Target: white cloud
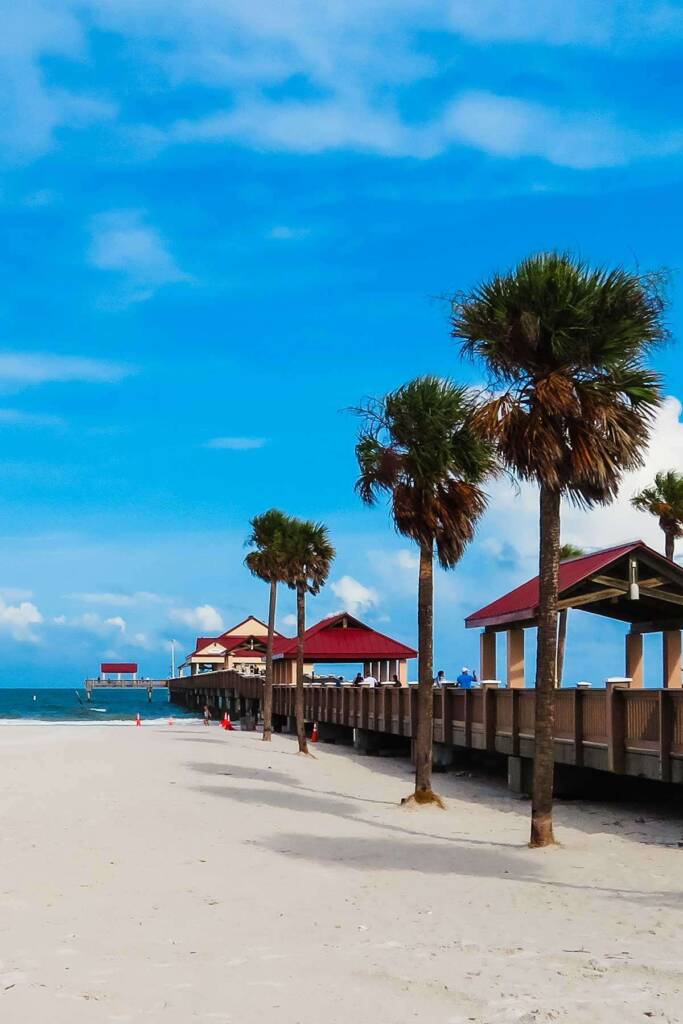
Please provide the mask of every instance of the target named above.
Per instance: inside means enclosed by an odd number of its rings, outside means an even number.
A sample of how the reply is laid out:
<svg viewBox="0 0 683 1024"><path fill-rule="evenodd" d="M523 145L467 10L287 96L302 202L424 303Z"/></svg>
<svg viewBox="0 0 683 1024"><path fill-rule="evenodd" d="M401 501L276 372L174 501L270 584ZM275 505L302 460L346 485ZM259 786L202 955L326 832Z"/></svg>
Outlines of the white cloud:
<svg viewBox="0 0 683 1024"><path fill-rule="evenodd" d="M29 589L13 587L0 587L0 597L7 601L20 601L27 600L33 597L33 592Z"/></svg>
<svg viewBox="0 0 683 1024"><path fill-rule="evenodd" d="M88 254L89 262L98 269L120 273L127 285L124 301L142 301L150 297L160 286L192 280L178 266L165 241L156 228L145 223L141 211L119 210L99 214L91 221L91 241Z"/></svg>
<svg viewBox="0 0 683 1024"><path fill-rule="evenodd" d="M420 123L402 113L411 89L439 72L437 60L428 52L423 39L440 38L440 50L458 56L461 40L599 48L618 54L683 37L683 13L674 2L637 0L540 0L373 0L328 0L321 4L295 0L282 4L250 4L242 0L60 0L27 0L7 7L0 44L0 98L3 110L0 143L8 153L25 158L39 155L54 145L60 127L78 128L113 118L117 111L106 98L86 96L48 84L44 68L46 56L82 63L93 58L90 33L103 32L113 36L137 66L132 83L160 77L171 90L199 83L221 97L215 110L180 119L168 129L153 124L127 128L128 137L155 143L233 140L252 147L312 153L344 148L390 155L429 156L460 140L452 121L470 144L509 157L527 153L573 168L604 166L681 149L677 138L645 138L619 128L597 111L564 119L552 112L525 117L508 107L512 123L504 125L499 149L495 148L495 119L490 109L478 129L469 97L456 97L450 123L437 115ZM158 236L151 241L138 238L136 259L148 260L165 282L186 280ZM296 79L309 86L309 98L272 100L272 90ZM145 298L154 284L144 284L127 301ZM603 156L597 144L604 136ZM545 137L533 139L534 128Z"/></svg>
<svg viewBox="0 0 683 1024"><path fill-rule="evenodd" d="M264 447L267 443L267 439L255 437L217 437L205 442L204 447L213 449L236 450L254 450Z"/></svg>
<svg viewBox="0 0 683 1024"><path fill-rule="evenodd" d="M0 599L0 631L6 631L17 641L35 643L39 642L39 636L31 628L44 622L43 616L35 604L29 601L22 601L17 605L7 605L4 600Z"/></svg>
<svg viewBox="0 0 683 1024"><path fill-rule="evenodd" d="M412 571L417 570L419 563L419 557L417 553L409 549L401 549L393 555L393 560L398 567L407 571Z"/></svg>
<svg viewBox="0 0 683 1024"><path fill-rule="evenodd" d="M542 42L552 46L583 45L590 47L622 47L634 42L641 44L649 39L683 35L683 12L670 3L653 0L574 0L570 5L563 0L480 0L476 3L453 0L445 8L450 26L460 34L479 41Z"/></svg>
<svg viewBox="0 0 683 1024"><path fill-rule="evenodd" d="M511 97L482 92L472 92L463 95L450 106L435 134L435 147L442 148L451 140L456 140L490 154L509 158L538 157L553 164L578 169L600 168L621 165L643 157L663 156L678 152L683 148L683 135L679 132L649 137L619 126L607 115L593 111L577 113L554 109Z"/></svg>
<svg viewBox="0 0 683 1024"><path fill-rule="evenodd" d="M206 635L218 634L224 630L224 624L220 612L213 606L206 604L192 608L174 608L169 613L169 618L174 621Z"/></svg>
<svg viewBox="0 0 683 1024"><path fill-rule="evenodd" d="M56 130L60 128L83 128L94 122L109 120L115 116L116 107L108 101L47 84L43 63L45 56L81 61L86 53L85 33L79 18L65 6L39 0L22 0L21 3L3 5L3 21L0 42L0 103L3 113L0 123L0 153L12 162L20 162L40 156L54 146Z"/></svg>
<svg viewBox="0 0 683 1024"><path fill-rule="evenodd" d="M282 623L284 627L294 628L295 629L297 625L297 618L296 614L286 614L282 619Z"/></svg>
<svg viewBox="0 0 683 1024"><path fill-rule="evenodd" d="M379 602L379 596L375 590L364 585L349 575L344 575L340 580L331 583L331 590L341 601L344 609L353 614L358 614L376 606Z"/></svg>
<svg viewBox="0 0 683 1024"><path fill-rule="evenodd" d="M122 636L127 632L127 621L120 616L103 617L97 612L88 611L79 616L71 617L61 614L53 617L52 622L56 625L93 634L99 637L111 637L115 632Z"/></svg>
<svg viewBox="0 0 683 1024"><path fill-rule="evenodd" d="M134 372L132 367L119 363L86 357L66 356L47 353L26 353L0 352L0 385L19 386L27 386L55 382L74 382L115 383Z"/></svg>
<svg viewBox="0 0 683 1024"><path fill-rule="evenodd" d="M61 427L65 425L65 420L61 417L53 415L30 413L15 409L7 408L0 408L0 424L23 426L50 427Z"/></svg>
<svg viewBox="0 0 683 1024"><path fill-rule="evenodd" d="M97 604L117 606L126 606L144 604L153 604L166 603L169 599L158 594L145 591L139 591L132 593L100 592L91 592L75 593L66 595L71 599L80 601L87 604Z"/></svg>

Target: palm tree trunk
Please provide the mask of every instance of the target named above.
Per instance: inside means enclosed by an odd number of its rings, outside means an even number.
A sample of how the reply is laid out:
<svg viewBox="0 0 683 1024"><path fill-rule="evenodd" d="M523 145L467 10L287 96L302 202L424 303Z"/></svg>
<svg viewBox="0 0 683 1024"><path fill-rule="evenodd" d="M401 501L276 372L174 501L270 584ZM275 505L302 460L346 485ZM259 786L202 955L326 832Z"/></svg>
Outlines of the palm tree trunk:
<svg viewBox="0 0 683 1024"><path fill-rule="evenodd" d="M665 554L667 558L672 561L674 560L675 541L675 536L673 532L667 530L665 533Z"/></svg>
<svg viewBox="0 0 683 1024"><path fill-rule="evenodd" d="M263 741L271 741L272 733L273 680L273 648L276 613L277 591L277 584L276 580L271 580L270 585L268 628L263 703Z"/></svg>
<svg viewBox="0 0 683 1024"><path fill-rule="evenodd" d="M562 685L564 665L567 631L568 609L564 608L559 612L558 623L557 660L556 683L556 687L560 688Z"/></svg>
<svg viewBox="0 0 683 1024"><path fill-rule="evenodd" d="M296 588L297 618L297 648L296 673L295 714L299 752L308 754L308 749L305 732L304 711L304 644L305 622L305 589L303 583L298 582Z"/></svg>
<svg viewBox="0 0 683 1024"><path fill-rule="evenodd" d="M416 803L442 803L432 791L433 698L433 554L431 546L422 545L420 552L418 594L418 654L417 733L415 743L416 776L415 799Z"/></svg>
<svg viewBox="0 0 683 1024"><path fill-rule="evenodd" d="M539 598L535 707L535 736L532 793L532 811L530 847L542 847L554 843L552 811L554 768L553 734L554 718L554 696L557 661L557 616L560 534L560 493L542 485L540 491Z"/></svg>

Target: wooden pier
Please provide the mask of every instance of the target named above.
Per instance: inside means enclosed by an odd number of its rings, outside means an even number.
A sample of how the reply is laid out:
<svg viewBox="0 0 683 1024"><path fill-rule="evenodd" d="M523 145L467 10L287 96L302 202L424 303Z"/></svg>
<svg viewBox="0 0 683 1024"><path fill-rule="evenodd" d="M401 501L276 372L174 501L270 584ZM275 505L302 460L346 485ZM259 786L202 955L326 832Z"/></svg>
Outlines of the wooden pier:
<svg viewBox="0 0 683 1024"><path fill-rule="evenodd" d="M110 688L135 688L139 689L160 688L166 688L169 684L169 680L165 679L153 679L133 678L111 679L98 677L86 679L83 685L86 691L90 692L95 689Z"/></svg>
<svg viewBox="0 0 683 1024"><path fill-rule="evenodd" d="M633 689L615 683L606 690L562 689L556 693L554 748L556 765L577 769L594 769L621 775L683 784L683 690ZM468 691L451 686L434 689L434 764L446 769L459 750L479 751L508 757L508 774L512 788L526 790L534 745L535 690L486 686ZM305 686L305 718L308 723L318 722L322 741L353 742L356 748L367 752L390 745L396 738L411 741L416 729L417 698L416 687L310 685ZM230 671L222 671L169 680L170 701L199 710L207 703L217 716L226 710L247 728L255 728L262 699L263 679ZM277 684L274 688L274 728L279 731L294 731L294 686Z"/></svg>

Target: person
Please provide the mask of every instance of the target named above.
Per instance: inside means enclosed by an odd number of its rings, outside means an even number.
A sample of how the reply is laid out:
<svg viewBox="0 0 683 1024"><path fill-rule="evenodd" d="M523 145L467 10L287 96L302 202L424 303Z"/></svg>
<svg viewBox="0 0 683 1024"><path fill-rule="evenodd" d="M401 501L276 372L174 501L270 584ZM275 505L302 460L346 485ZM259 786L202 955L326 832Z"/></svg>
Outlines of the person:
<svg viewBox="0 0 683 1024"><path fill-rule="evenodd" d="M343 685L344 677L340 675L336 678L335 685L336 687L340 687Z"/></svg>
<svg viewBox="0 0 683 1024"><path fill-rule="evenodd" d="M204 726L208 727L210 725L211 713L208 705L205 705L203 711L203 722Z"/></svg>
<svg viewBox="0 0 683 1024"><path fill-rule="evenodd" d="M353 681L353 686L360 686L363 682L363 677L362 675L359 671Z"/></svg>
<svg viewBox="0 0 683 1024"><path fill-rule="evenodd" d="M472 688L473 684L477 682L476 672L471 672L468 667L463 667L461 672L456 681L457 685L461 688L465 688L467 689Z"/></svg>
<svg viewBox="0 0 683 1024"><path fill-rule="evenodd" d="M392 683L393 687L398 687L399 689L402 685L399 677L396 673L392 677Z"/></svg>
<svg viewBox="0 0 683 1024"><path fill-rule="evenodd" d="M440 687L444 685L446 681L445 678L445 673L443 670L439 670L433 684L437 687Z"/></svg>
<svg viewBox="0 0 683 1024"><path fill-rule="evenodd" d="M375 687L377 684L377 680L370 672L363 680L363 684L368 686Z"/></svg>

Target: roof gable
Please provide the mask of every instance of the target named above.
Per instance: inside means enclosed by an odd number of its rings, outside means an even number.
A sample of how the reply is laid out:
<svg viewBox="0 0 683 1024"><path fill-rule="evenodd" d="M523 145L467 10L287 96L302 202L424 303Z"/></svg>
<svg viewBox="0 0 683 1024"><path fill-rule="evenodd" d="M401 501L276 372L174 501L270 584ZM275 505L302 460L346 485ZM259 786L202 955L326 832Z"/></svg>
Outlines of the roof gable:
<svg viewBox="0 0 683 1024"><path fill-rule="evenodd" d="M683 571L680 566L672 562L640 540L637 540L560 562L558 593L560 597L567 596L572 589L599 573L604 572L628 555L635 552L660 565L669 572L679 573L683 584ZM539 601L539 577L535 576L518 587L466 617L465 622L467 628L480 627L527 621L536 617Z"/></svg>
<svg viewBox="0 0 683 1024"><path fill-rule="evenodd" d="M304 653L307 660L348 661L370 659L401 659L412 658L417 655L415 650L375 630L347 612L340 612L326 618L307 629L304 635ZM281 657L292 658L296 656L297 638L288 639L283 638L276 644L274 653Z"/></svg>

